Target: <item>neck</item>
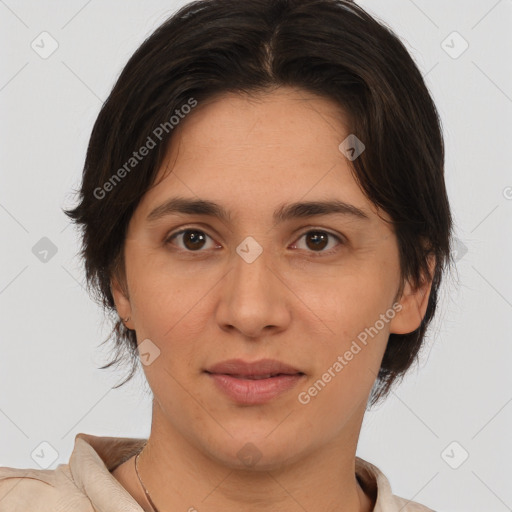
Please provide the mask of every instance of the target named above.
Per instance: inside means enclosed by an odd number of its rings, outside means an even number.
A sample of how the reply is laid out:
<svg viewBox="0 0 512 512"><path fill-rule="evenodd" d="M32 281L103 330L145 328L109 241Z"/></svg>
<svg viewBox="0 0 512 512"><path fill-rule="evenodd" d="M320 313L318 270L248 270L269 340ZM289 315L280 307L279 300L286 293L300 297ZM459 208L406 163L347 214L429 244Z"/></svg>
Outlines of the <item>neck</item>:
<svg viewBox="0 0 512 512"><path fill-rule="evenodd" d="M163 429L156 426L163 425L162 418L156 418L154 413L151 435L138 461L138 468L143 484L150 493L152 501L159 511L172 509L189 511L202 510L233 512L243 510L249 512L288 512L300 506L306 510L317 510L353 512L369 512L374 509L371 500L364 493L355 476L355 451L357 443L357 435L336 438L334 442L325 445L284 464L280 460L261 468L242 468L238 465L227 466L213 454L205 455L206 451L197 450L173 429ZM146 496L143 503L148 504Z"/></svg>

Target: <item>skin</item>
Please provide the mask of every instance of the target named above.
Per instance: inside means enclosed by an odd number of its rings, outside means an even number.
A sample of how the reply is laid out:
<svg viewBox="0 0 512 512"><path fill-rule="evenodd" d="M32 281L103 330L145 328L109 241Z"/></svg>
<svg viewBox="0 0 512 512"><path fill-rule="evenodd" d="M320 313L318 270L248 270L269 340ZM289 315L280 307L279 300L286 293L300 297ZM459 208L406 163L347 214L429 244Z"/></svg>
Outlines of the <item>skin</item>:
<svg viewBox="0 0 512 512"><path fill-rule="evenodd" d="M199 106L178 125L155 186L146 193L130 221L124 249L126 275L111 281L118 313L137 334L138 343L149 338L159 349L161 355L143 369L154 396L151 434L138 462L140 476L160 511L171 510L274 512L313 510L357 512L373 510L373 503L355 479L355 452L367 401L382 360L389 333L409 333L418 327L425 313L430 287L428 282L416 289L406 282L401 297L398 245L391 226L358 187L351 173L351 163L337 147L350 133L342 110L329 100L294 88L280 88L251 98L229 93ZM306 373L299 385L264 405L237 405L215 387L203 369L232 357L253 361L273 357ZM298 401L298 394L312 386L351 345L353 340L399 300L402 310L305 406ZM273 223L272 212L286 202L339 199L366 212L368 220L346 215L321 215ZM216 201L232 213L230 222L203 215L175 214L149 224L146 215L168 198L178 196ZM145 510L151 510L136 477L132 457L112 473ZM207 235L203 246L194 251L183 235L166 244L169 235L187 226ZM249 264L234 250L249 235L264 249L256 260ZM249 469L236 455L250 441L262 458ZM315 229L335 235L318 248L307 233Z"/></svg>

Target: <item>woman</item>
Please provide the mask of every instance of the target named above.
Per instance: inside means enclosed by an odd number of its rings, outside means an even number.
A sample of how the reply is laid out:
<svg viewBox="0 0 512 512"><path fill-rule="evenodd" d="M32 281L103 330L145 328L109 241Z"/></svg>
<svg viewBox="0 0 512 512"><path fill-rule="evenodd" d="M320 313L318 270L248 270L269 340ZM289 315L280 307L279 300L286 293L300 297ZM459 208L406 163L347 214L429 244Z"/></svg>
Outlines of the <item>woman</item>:
<svg viewBox="0 0 512 512"><path fill-rule="evenodd" d="M89 142L78 206L66 212L83 230L83 254L87 279L106 309L119 315L113 332L119 357L130 354L135 372L139 358L154 396L150 439L115 438L78 434L69 463L52 471L0 468L0 510L36 511L235 511L429 511L428 507L393 495L387 478L377 467L355 455L365 409L383 399L415 360L436 307L440 280L450 260L451 215L443 177L444 153L438 114L417 67L395 34L349 0L209 0L186 5L153 33L129 60L98 117Z"/></svg>

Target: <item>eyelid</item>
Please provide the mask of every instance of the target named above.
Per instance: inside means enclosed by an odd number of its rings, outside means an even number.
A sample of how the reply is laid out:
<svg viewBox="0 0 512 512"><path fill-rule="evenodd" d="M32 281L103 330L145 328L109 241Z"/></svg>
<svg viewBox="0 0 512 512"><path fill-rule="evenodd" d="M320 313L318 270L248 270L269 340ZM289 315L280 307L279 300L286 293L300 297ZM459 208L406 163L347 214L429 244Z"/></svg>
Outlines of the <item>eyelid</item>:
<svg viewBox="0 0 512 512"><path fill-rule="evenodd" d="M346 243L347 241L345 237L342 234L334 232L329 229L318 226L309 226L299 233L299 237L311 232L323 232L328 234L336 238L341 242L342 242Z"/></svg>

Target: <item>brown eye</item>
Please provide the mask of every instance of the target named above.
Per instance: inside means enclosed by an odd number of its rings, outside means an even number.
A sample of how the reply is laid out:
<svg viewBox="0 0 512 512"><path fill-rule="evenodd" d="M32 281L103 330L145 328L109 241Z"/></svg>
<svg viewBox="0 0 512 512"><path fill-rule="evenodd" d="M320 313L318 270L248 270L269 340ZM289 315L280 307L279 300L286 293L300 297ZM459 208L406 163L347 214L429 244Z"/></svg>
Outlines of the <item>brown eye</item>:
<svg viewBox="0 0 512 512"><path fill-rule="evenodd" d="M196 250L202 248L204 244L205 240L204 233L198 231L192 230L188 230L184 232L183 242L187 249Z"/></svg>
<svg viewBox="0 0 512 512"><path fill-rule="evenodd" d="M313 250L321 250L325 248L328 242L329 235L325 233L321 232L310 232L306 234L306 243L308 247Z"/></svg>
<svg viewBox="0 0 512 512"><path fill-rule="evenodd" d="M211 241L211 237L202 231L197 229L185 229L171 235L165 243L172 243L177 238L179 241L181 238L181 244L177 244L179 248L189 252L197 252L204 248L207 242L208 237Z"/></svg>
<svg viewBox="0 0 512 512"><path fill-rule="evenodd" d="M303 233L299 240L305 239L305 249L314 252L325 254L333 253L332 248L336 249L336 244L332 244L331 240L336 240L340 246L344 241L338 236L326 231L318 230L310 230L310 231ZM299 246L298 242L293 245ZM325 250L327 246L329 250ZM304 247L297 247L303 249Z"/></svg>

